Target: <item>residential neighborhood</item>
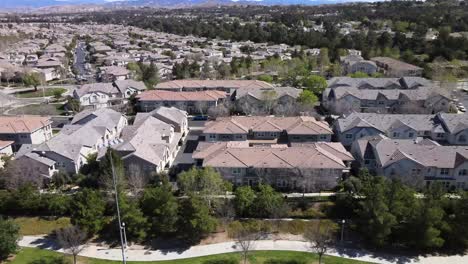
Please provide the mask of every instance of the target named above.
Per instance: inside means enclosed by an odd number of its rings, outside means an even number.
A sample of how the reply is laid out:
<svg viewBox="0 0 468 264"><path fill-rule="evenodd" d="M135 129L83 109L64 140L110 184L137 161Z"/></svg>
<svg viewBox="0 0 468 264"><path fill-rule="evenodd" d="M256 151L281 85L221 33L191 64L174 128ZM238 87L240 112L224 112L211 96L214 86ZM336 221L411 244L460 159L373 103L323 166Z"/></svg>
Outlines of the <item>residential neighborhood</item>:
<svg viewBox="0 0 468 264"><path fill-rule="evenodd" d="M19 0L0 3L0 263L22 264L161 263L213 264L434 263L468 263L468 33L468 6L462 1L309 2L305 1L217 1L81 0L75 1Z"/></svg>

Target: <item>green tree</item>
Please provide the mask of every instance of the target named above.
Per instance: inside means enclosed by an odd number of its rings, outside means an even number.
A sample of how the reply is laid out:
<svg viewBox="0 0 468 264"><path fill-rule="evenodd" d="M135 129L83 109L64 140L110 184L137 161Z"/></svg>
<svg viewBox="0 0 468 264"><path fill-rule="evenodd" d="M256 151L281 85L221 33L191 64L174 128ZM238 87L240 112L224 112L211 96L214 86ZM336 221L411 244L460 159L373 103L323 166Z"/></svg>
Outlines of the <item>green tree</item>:
<svg viewBox="0 0 468 264"><path fill-rule="evenodd" d="M442 233L449 228L447 223L444 218L445 216L445 212L442 206L446 198L444 198L446 193L443 186L437 184L433 184L424 191L424 199L417 199L415 207L411 213L411 217L408 224L406 232L407 236L407 244L415 248L426 249L435 249L440 248L444 245L445 241L442 236Z"/></svg>
<svg viewBox="0 0 468 264"><path fill-rule="evenodd" d="M73 200L71 214L71 220L72 224L76 225L86 231L89 235L93 235L101 231L105 223L104 215L106 207L105 201L99 192L89 189L84 189L76 194Z"/></svg>
<svg viewBox="0 0 468 264"><path fill-rule="evenodd" d="M240 217L247 217L251 215L252 211L252 207L255 200L255 193L253 189L249 186L240 186L242 187L238 187L235 191L234 205L236 212L236 214Z"/></svg>
<svg viewBox="0 0 468 264"><path fill-rule="evenodd" d="M35 91L39 90L36 88L41 84L42 80L42 78L39 73L33 72L29 73L28 73L23 76L23 81L26 86L33 86Z"/></svg>
<svg viewBox="0 0 468 264"><path fill-rule="evenodd" d="M302 85L304 88L313 92L316 94L321 94L327 87L328 86L326 81L325 78L322 77L318 75L312 75L305 77L302 81Z"/></svg>
<svg viewBox="0 0 468 264"><path fill-rule="evenodd" d="M0 217L0 260L5 260L11 254L15 253L18 247L17 242L19 239L19 228L14 222L10 220L6 220Z"/></svg>
<svg viewBox="0 0 468 264"><path fill-rule="evenodd" d="M162 184L164 185L153 188L146 188L141 198L140 203L142 210L145 215L149 220L153 236L172 234L177 230L178 212L178 202L171 190L171 186L168 184Z"/></svg>
<svg viewBox="0 0 468 264"><path fill-rule="evenodd" d="M141 78L142 80L146 85L148 89L153 89L155 85L159 82L159 74L158 70L156 66L152 61L149 65L146 65L142 63L138 63L141 70Z"/></svg>
<svg viewBox="0 0 468 264"><path fill-rule="evenodd" d="M383 246L387 243L392 232L392 228L397 224L397 218L391 213L386 196L386 179L382 177L371 176L366 178L362 179L362 189L360 195L366 198L359 202L359 208L355 211L360 222L359 227L360 232L374 245L379 247Z"/></svg>
<svg viewBox="0 0 468 264"><path fill-rule="evenodd" d="M128 198L123 191L118 194L119 200L119 206L121 215L121 219L122 223L125 223L126 229L126 233L128 241L141 242L146 238L149 225L147 220L140 209L137 202ZM115 216L112 227L118 226L117 218ZM116 216L116 212L113 214Z"/></svg>
<svg viewBox="0 0 468 264"><path fill-rule="evenodd" d="M367 78L370 76L366 73L362 72L359 71L354 73L348 74L348 77L355 78Z"/></svg>
<svg viewBox="0 0 468 264"><path fill-rule="evenodd" d="M315 105L318 101L318 97L312 92L308 90L303 90L300 94L297 100L302 106L309 107L314 107Z"/></svg>
<svg viewBox="0 0 468 264"><path fill-rule="evenodd" d="M113 175L112 164L114 167L115 175L117 187L118 190L123 190L126 184L125 179L125 174L124 165L122 160L120 156L113 150L109 148L104 156L99 163L99 173L98 180L100 185L108 190L113 189Z"/></svg>
<svg viewBox="0 0 468 264"><path fill-rule="evenodd" d="M210 208L203 198L196 196L192 196L188 198L181 200L180 208L179 213L179 223L178 223L180 235L186 239L191 242L198 242L202 238L212 232L216 230L217 223L216 219L210 214Z"/></svg>
<svg viewBox="0 0 468 264"><path fill-rule="evenodd" d="M206 167L201 169L195 168L183 172L178 175L177 180L180 188L184 193L189 194L197 194L203 197L222 194L226 191L225 188L225 184L220 174L210 167Z"/></svg>
<svg viewBox="0 0 468 264"><path fill-rule="evenodd" d="M276 217L277 212L275 208L280 208L283 210L287 210L285 207L285 201L281 193L277 192L269 185L260 184L258 187L259 191L256 193L256 197L253 204L253 214L257 217L265 218L272 217Z"/></svg>
<svg viewBox="0 0 468 264"><path fill-rule="evenodd" d="M270 83L274 82L273 81L273 77L271 75L267 75L266 74L258 76L258 80L263 81Z"/></svg>

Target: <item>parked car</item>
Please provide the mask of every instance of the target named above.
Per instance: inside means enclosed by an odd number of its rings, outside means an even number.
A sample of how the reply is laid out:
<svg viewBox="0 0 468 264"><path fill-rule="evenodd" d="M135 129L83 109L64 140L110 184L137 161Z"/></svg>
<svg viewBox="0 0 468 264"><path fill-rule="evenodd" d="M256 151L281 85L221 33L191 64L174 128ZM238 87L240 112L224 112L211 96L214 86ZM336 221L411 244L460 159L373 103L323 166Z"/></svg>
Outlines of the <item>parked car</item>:
<svg viewBox="0 0 468 264"><path fill-rule="evenodd" d="M197 115L199 116L195 116L191 119L194 121L204 121L208 120L208 116L206 115Z"/></svg>

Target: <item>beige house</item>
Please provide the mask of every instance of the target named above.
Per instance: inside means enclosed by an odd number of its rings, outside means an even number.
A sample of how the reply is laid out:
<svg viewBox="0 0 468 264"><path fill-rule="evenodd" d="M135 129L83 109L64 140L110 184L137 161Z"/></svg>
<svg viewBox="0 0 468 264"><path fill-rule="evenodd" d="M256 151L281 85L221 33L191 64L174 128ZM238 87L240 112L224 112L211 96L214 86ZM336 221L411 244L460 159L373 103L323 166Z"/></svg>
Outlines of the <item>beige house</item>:
<svg viewBox="0 0 468 264"><path fill-rule="evenodd" d="M378 136L365 137L354 142L351 151L360 165L379 175L400 179L404 182L415 185L420 186L424 184L428 185L434 182L442 183L447 188L451 188L468 189L468 150L466 147L454 146L443 146L429 139L420 140L404 139L391 139L379 134Z"/></svg>
<svg viewBox="0 0 468 264"><path fill-rule="evenodd" d="M290 147L286 145L272 145L251 147L247 141L229 141L227 142L200 142L193 156L197 166L211 167L220 172L223 177L236 185L254 185L262 182L266 182L280 189L289 190L298 190L308 192L335 188L344 173L348 173L350 163L353 159L352 155L339 143L321 142L294 145Z"/></svg>
<svg viewBox="0 0 468 264"><path fill-rule="evenodd" d="M449 95L444 94L442 90L437 88L433 83L426 79L418 77L388 78L362 78L336 77L328 80L328 86L322 94L322 105L333 114L347 114L353 112L388 113L415 114L427 114L441 112L448 112L452 106L452 100Z"/></svg>
<svg viewBox="0 0 468 264"><path fill-rule="evenodd" d="M370 60L374 62L384 74L389 77L395 77L422 76L423 68L410 64L388 57L375 57Z"/></svg>
<svg viewBox="0 0 468 264"><path fill-rule="evenodd" d="M215 90L184 92L178 92L159 90L150 90L142 93L137 96L139 111L148 112L163 106L168 107L174 107L187 112L197 114L206 114L209 108L215 107L226 99L227 94L224 92Z"/></svg>
<svg viewBox="0 0 468 264"><path fill-rule="evenodd" d="M397 139L415 139L419 137L428 138L445 144L458 145L468 145L468 116L463 114L452 114L440 113L435 115L413 114L386 114L364 113L353 113L347 116L339 118L333 126L339 141L345 146L349 146L356 140L363 137L382 134L390 138Z"/></svg>
<svg viewBox="0 0 468 264"><path fill-rule="evenodd" d="M26 116L0 116L0 140L5 141L12 141L14 142L12 146L13 150L17 150L24 144L40 144L48 140L52 137L52 130L51 126L52 122L49 117L35 116Z"/></svg>
<svg viewBox="0 0 468 264"><path fill-rule="evenodd" d="M181 110L174 108L161 107L149 113L137 113L134 124L125 128L122 132L121 143L111 146L122 157L127 173L141 173L148 175L168 170L174 161L177 154L188 131L187 120L187 113Z"/></svg>
<svg viewBox="0 0 468 264"><path fill-rule="evenodd" d="M119 138L122 130L127 124L127 120L125 116L111 109L104 108L94 111L88 110L78 113L72 120L70 125L65 125L60 132L48 141L44 143L36 145L23 145L15 157L19 160L34 160L39 163L42 162L42 167L39 171L43 173L50 171L48 178L52 176L53 171L60 170L72 174L78 173L79 169L86 163L89 155L97 152ZM29 163L24 162L25 166Z"/></svg>

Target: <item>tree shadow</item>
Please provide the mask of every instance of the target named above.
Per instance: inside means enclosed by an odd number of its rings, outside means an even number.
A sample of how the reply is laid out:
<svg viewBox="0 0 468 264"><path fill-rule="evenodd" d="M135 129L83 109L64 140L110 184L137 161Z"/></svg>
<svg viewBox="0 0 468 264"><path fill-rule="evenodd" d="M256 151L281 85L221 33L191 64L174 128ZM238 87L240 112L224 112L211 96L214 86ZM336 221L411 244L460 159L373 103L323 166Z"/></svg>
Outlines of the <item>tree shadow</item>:
<svg viewBox="0 0 468 264"><path fill-rule="evenodd" d="M56 240L56 239L55 235L49 235L42 237L38 238L30 243L31 245L35 245L37 248L42 249L52 250L56 251L62 249L62 248Z"/></svg>

